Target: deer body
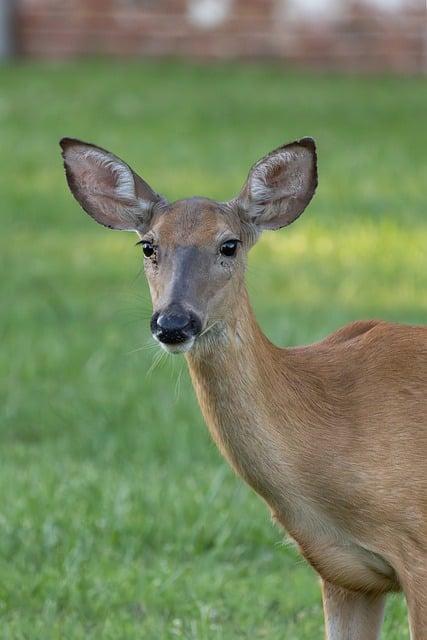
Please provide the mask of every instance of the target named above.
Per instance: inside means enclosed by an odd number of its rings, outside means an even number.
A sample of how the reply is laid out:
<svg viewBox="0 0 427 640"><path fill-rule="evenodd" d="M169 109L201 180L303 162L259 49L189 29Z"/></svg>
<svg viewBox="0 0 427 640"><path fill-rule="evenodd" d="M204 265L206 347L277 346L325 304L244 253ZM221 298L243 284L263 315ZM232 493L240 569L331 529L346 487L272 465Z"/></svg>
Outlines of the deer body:
<svg viewBox="0 0 427 640"><path fill-rule="evenodd" d="M406 327L379 322L353 325L312 346L292 349L280 349L272 345L261 332L251 312L247 299L243 296L245 309L235 327L216 339L222 342L221 349L213 347L211 337L207 346L187 356L192 379L203 414L214 439L232 466L267 502L275 517L298 543L303 554L323 578L348 589L381 591L398 590L398 580L392 565L410 539L424 546L427 540L427 524L425 498L427 487L425 465L415 466L424 415L412 413L413 397L418 395L420 403L425 390L422 381L427 359L427 351L420 351L420 345L427 345L427 331L416 327L408 337ZM396 359L404 359L414 378L417 370L419 378L401 390L399 376L390 357L391 345ZM418 503L414 508L413 487L421 489ZM401 502L412 505L401 514ZM405 425L405 440L402 444L402 425ZM402 487L402 474L407 479L407 486Z"/></svg>
<svg viewBox="0 0 427 640"><path fill-rule="evenodd" d="M327 640L377 640L380 629L386 592L403 589L408 602L412 640L426 640L427 630L427 329L376 321L356 322L309 346L284 349L274 346L262 333L252 311L244 284L245 252L255 241L260 228L276 228L289 224L300 214L313 195L316 181L314 143L306 139L276 150L254 166L238 199L220 204L200 197L168 204L123 162L100 148L73 140L62 141L68 180L73 193L88 213L107 226L136 230L142 240L154 310L151 326L154 336L168 351L185 353L197 398L212 437L233 468L266 501L273 515L296 542L304 556L322 578Z"/></svg>

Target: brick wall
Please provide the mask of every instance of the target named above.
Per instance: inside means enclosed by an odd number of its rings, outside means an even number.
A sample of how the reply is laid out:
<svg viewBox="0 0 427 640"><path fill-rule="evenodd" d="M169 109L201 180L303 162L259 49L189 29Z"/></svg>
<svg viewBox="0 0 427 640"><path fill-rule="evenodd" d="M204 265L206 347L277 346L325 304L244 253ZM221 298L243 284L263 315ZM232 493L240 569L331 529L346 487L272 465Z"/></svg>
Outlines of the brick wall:
<svg viewBox="0 0 427 640"><path fill-rule="evenodd" d="M414 73L427 71L427 48L425 30L426 15L422 0L366 0L362 1L342 0L17 0L16 23L17 51L24 56L63 58L84 55L147 56L179 56L203 59L276 58L307 66L338 69L385 70Z"/></svg>

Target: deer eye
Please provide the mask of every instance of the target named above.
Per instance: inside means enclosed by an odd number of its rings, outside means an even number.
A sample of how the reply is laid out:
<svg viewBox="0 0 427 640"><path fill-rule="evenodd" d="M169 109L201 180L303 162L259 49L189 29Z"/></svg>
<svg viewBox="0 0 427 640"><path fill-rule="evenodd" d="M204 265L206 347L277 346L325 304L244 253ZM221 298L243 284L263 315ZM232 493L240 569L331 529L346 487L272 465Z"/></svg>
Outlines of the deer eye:
<svg viewBox="0 0 427 640"><path fill-rule="evenodd" d="M141 244L143 252L145 257L151 257L154 253L154 248L153 244L149 241L143 241L137 244Z"/></svg>
<svg viewBox="0 0 427 640"><path fill-rule="evenodd" d="M240 241L236 240L228 240L221 245L220 249L220 253L225 256L227 257L231 257L235 255L237 250L238 242Z"/></svg>

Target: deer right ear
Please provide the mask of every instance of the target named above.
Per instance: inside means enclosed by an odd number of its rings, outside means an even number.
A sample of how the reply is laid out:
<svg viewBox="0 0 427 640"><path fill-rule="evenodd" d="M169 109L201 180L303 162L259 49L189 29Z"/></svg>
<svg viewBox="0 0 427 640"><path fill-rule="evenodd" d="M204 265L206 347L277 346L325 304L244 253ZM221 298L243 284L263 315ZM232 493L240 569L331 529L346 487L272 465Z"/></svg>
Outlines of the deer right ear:
<svg viewBox="0 0 427 640"><path fill-rule="evenodd" d="M144 232L150 220L154 205L166 201L158 194L123 161L111 153L97 146L69 138L63 138L60 142L66 175L70 190L83 209L99 223L109 228L134 231Z"/></svg>
<svg viewBox="0 0 427 640"><path fill-rule="evenodd" d="M301 215L313 196L317 185L317 170L315 141L311 138L303 138L294 142L279 147L257 162L250 171L246 182L239 196L233 202L238 208L240 214L244 220L250 222L260 229L277 229L289 225Z"/></svg>

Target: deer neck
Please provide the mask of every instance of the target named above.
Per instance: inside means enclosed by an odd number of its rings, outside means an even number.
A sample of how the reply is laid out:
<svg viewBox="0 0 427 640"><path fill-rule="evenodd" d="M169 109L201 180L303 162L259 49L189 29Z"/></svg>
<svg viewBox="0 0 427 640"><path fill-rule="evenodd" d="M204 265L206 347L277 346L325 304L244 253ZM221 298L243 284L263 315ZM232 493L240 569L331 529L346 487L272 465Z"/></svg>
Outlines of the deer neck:
<svg viewBox="0 0 427 640"><path fill-rule="evenodd" d="M249 302L247 291L240 297L240 307L237 311L235 321L223 326L219 332L206 338L202 345L189 353L187 359L194 388L204 417L213 438L223 454L240 475L266 498L270 491L264 478L266 465L275 465L277 453L272 415L274 404L271 383L275 368L279 366L279 349L270 343L259 327Z"/></svg>

